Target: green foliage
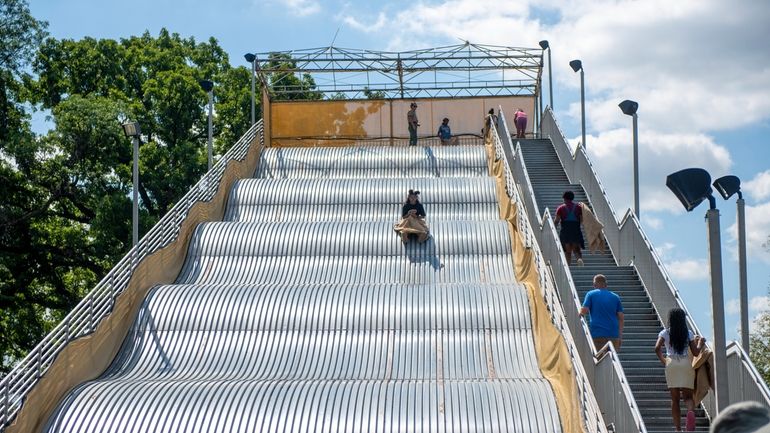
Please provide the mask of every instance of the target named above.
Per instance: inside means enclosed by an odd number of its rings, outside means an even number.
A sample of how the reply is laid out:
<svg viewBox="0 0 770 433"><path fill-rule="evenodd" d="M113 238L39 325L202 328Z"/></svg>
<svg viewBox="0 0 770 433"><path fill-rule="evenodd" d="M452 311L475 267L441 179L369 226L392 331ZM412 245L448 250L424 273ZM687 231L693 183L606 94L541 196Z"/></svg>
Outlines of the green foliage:
<svg viewBox="0 0 770 433"><path fill-rule="evenodd" d="M47 22L36 20L30 13L27 0L0 0L0 69L15 75L19 74L34 55L34 49L46 35L45 30L47 26Z"/></svg>
<svg viewBox="0 0 770 433"><path fill-rule="evenodd" d="M48 23L34 19L30 13L28 3L24 0L0 0L0 151L4 150L8 142L20 140L29 135L28 117L20 103L24 89L21 82L27 77L24 70L34 55L34 49L46 35L45 30Z"/></svg>
<svg viewBox="0 0 770 433"><path fill-rule="evenodd" d="M770 384L770 313L764 312L758 316L754 323L754 329L750 336L750 357L766 384Z"/></svg>
<svg viewBox="0 0 770 433"><path fill-rule="evenodd" d="M372 100L381 99L385 99L387 94L383 91L373 91L367 87L365 87L363 92L367 99L374 99Z"/></svg>
<svg viewBox="0 0 770 433"><path fill-rule="evenodd" d="M268 60L260 67L272 72L267 73L268 85L270 89L272 99L277 100L319 100L323 98L323 94L316 90L316 85L314 80L310 74L305 73L298 77L294 71L296 70L296 63L287 53L270 53Z"/></svg>
<svg viewBox="0 0 770 433"><path fill-rule="evenodd" d="M121 122L139 121L143 133L140 151L140 235L147 231L206 171L207 96L198 83L204 79L214 81L214 153L221 156L250 126L250 68L229 66L228 56L213 37L202 43L162 29L156 38L148 33L119 40L85 38L79 40L46 38L46 23L33 19L25 0L0 0L0 197L0 350L2 354L0 371L6 371L65 316L131 246L132 142L122 134ZM295 74L296 63L288 56L275 54L265 64L274 70L266 76L275 99L322 99L311 76ZM32 134L24 104L51 111L55 127L43 136ZM256 117L262 116L258 95Z"/></svg>
<svg viewBox="0 0 770 433"><path fill-rule="evenodd" d="M750 357L764 380L766 384L770 384L770 312L763 312L755 319L753 331L750 334ZM770 252L770 235L762 246Z"/></svg>
<svg viewBox="0 0 770 433"><path fill-rule="evenodd" d="M122 132L121 124L129 119L139 121L144 135L140 151L140 234L149 229L206 171L207 97L198 80L213 80L216 111L214 133L216 154L224 153L250 125L250 69L230 67L226 54L213 38L203 43L162 30L157 37L146 34L117 41L88 38L77 40L44 39L31 64L34 74L12 81L14 102L20 107L22 95L30 103L50 110L56 127L42 137L30 133L28 117L21 111L15 112L18 120L11 130L14 140L3 140L0 149L0 291L0 348L3 354L0 370L6 371L78 302L131 246L132 143ZM16 76L18 70L3 69L4 76Z"/></svg>
<svg viewBox="0 0 770 433"><path fill-rule="evenodd" d="M130 206L126 181L114 174L113 167L131 160L118 120L126 115L124 105L103 97L74 95L54 108L56 128L40 139L27 141L10 149L16 163L16 169L3 160L0 193L3 197L0 221L0 288L2 307L0 331L5 362L21 355L71 309L125 250L131 236L126 230ZM14 327L26 328L23 333Z"/></svg>

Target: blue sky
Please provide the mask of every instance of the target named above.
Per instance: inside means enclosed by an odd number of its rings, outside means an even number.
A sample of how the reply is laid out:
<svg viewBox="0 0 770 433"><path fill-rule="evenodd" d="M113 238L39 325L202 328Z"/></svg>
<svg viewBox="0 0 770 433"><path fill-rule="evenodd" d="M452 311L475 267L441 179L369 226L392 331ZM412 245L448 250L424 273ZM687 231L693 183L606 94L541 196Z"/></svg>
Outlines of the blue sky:
<svg viewBox="0 0 770 433"><path fill-rule="evenodd" d="M747 0L734 1L728 6L716 0L646 0L596 0L494 2L474 0L425 1L229 0L216 3L201 0L157 1L138 0L129 4L86 0L33 0L30 6L35 17L49 21L51 35L58 38L122 38L148 31L156 35L161 27L202 41L213 35L228 52L233 65L244 65L243 53L328 46L337 32L335 47L398 50L455 44L464 39L483 44L535 47L540 39L548 39L553 49L554 102L557 118L574 145L580 137L579 78L566 64L576 57L583 61L586 82L588 150L620 218L631 204L631 122L616 106L623 98L639 101L641 221L704 335L711 335L709 285L706 244L705 205L687 214L665 186L665 175L683 168L698 166L708 169L714 178L733 173L742 179L747 206L749 246L749 291L752 317L769 306L770 254L761 245L770 232L765 216L770 214L770 58L765 44L770 40L770 3ZM735 203L720 200L728 338L737 338L737 255L734 237ZM37 129L45 128L41 113L35 119Z"/></svg>

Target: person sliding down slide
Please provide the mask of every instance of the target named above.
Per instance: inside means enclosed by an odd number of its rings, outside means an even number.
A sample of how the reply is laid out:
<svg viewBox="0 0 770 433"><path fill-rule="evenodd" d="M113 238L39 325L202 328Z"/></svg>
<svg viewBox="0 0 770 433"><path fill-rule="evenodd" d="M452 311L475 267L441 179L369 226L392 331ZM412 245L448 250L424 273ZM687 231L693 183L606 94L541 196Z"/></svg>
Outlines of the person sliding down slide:
<svg viewBox="0 0 770 433"><path fill-rule="evenodd" d="M407 243L410 237L416 236L419 243L423 243L430 238L429 228L425 220L425 211L423 206L419 201L419 196L420 192L415 190L409 190L407 199L402 208L401 220L393 227L396 232L400 234L403 243Z"/></svg>

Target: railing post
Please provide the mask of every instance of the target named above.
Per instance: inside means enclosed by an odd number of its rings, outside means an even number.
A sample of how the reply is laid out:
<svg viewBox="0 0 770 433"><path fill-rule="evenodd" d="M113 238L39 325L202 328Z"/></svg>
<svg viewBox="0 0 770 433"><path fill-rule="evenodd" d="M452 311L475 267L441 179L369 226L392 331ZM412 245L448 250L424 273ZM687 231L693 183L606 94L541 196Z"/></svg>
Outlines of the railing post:
<svg viewBox="0 0 770 433"><path fill-rule="evenodd" d="M111 301L114 305L115 296L116 298L115 279L115 272L111 270L110 274L110 278L108 283L110 288L110 295Z"/></svg>
<svg viewBox="0 0 770 433"><path fill-rule="evenodd" d="M39 346L35 349L36 351L36 362L35 360L36 368L36 378L38 378L39 379L42 375L42 370L41 349L40 351Z"/></svg>
<svg viewBox="0 0 770 433"><path fill-rule="evenodd" d="M9 395L10 391L10 380L6 380L3 392L3 422L0 426L6 425L10 420L10 400Z"/></svg>
<svg viewBox="0 0 770 433"><path fill-rule="evenodd" d="M88 325L89 333L94 331L95 326L94 319L94 302L93 298L89 293L88 298L89 298L88 307L89 310L88 315Z"/></svg>

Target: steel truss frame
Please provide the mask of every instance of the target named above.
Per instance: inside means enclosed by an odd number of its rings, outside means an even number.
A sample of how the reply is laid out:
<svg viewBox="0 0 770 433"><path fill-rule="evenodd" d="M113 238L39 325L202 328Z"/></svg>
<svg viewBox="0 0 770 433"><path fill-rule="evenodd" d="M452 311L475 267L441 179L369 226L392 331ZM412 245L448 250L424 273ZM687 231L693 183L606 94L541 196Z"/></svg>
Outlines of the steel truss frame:
<svg viewBox="0 0 770 433"><path fill-rule="evenodd" d="M306 85L286 78L293 76L301 79L308 73L315 82L314 95L329 99L389 99L494 96L536 96L540 94L543 60L543 49L523 48L475 44L466 42L463 44L400 52L344 49L332 46L320 48L256 53L256 72L263 85L271 88L271 96L277 99L299 99L310 90ZM276 62L269 62L275 58L286 59Z"/></svg>

